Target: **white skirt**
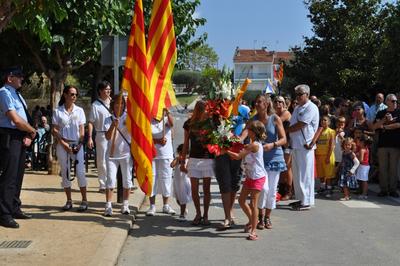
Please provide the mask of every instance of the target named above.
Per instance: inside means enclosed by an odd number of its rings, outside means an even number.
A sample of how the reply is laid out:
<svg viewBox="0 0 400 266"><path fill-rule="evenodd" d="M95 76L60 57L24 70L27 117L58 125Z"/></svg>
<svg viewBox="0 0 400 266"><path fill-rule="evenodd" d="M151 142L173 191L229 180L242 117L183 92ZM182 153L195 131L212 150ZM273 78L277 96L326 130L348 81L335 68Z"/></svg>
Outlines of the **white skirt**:
<svg viewBox="0 0 400 266"><path fill-rule="evenodd" d="M356 179L362 181L368 181L368 179L370 167L369 165L361 165L357 168L356 175Z"/></svg>
<svg viewBox="0 0 400 266"><path fill-rule="evenodd" d="M189 158L187 165L188 175L189 177L194 178L214 177L215 175L215 163L214 159L207 159Z"/></svg>

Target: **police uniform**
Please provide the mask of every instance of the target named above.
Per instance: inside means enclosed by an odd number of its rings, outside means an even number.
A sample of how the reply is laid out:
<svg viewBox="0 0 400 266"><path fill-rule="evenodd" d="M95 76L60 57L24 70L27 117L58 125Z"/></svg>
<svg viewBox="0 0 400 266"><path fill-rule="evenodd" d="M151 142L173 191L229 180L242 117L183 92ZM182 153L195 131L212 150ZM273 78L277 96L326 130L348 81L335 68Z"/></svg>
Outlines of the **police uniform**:
<svg viewBox="0 0 400 266"><path fill-rule="evenodd" d="M309 100L303 106L297 106L294 110L290 120L290 127L300 121L306 124L301 130L290 133L291 146L293 150L292 167L293 174L294 176L293 181L296 199L301 201L301 204L306 206L315 204L314 186L314 154L315 146L310 150L306 149L303 145L311 143L312 140L318 128L319 120L319 114L318 107Z"/></svg>
<svg viewBox="0 0 400 266"><path fill-rule="evenodd" d="M79 133L79 129L80 125L84 125L86 122L84 111L81 107L77 107L74 103L71 114L66 110L64 104L55 109L53 114L52 121L53 125L57 125L59 128L59 133L63 140L72 145L78 145L80 136ZM85 175L84 154L83 147L75 154L68 154L66 150L62 146L60 143L58 143L56 149L58 160L60 164L62 181L62 188L70 188L71 186L69 166L70 166L70 158L74 162L76 162L76 174L78 181L79 187L86 187L87 183Z"/></svg>
<svg viewBox="0 0 400 266"><path fill-rule="evenodd" d="M16 111L19 117L28 122L26 111L26 103L22 97L16 89L7 84L0 88L0 216L1 222L13 221L12 218L22 213L20 208L21 204L20 195L23 179L25 167L25 159L26 157L23 139L29 133L17 129L16 125L7 117L6 113L9 111ZM14 227L18 227L18 224L14 220L15 225Z"/></svg>
<svg viewBox="0 0 400 266"><path fill-rule="evenodd" d="M93 126L96 131L95 143L96 145L96 159L98 174L98 178L100 189L106 189L106 177L107 173L106 158L106 154L108 142L105 136L105 132L108 130L108 126L106 124L106 119L110 119L111 115L109 111L109 103L105 102L98 98L97 100L93 102L90 114L89 115L88 121L93 124Z"/></svg>

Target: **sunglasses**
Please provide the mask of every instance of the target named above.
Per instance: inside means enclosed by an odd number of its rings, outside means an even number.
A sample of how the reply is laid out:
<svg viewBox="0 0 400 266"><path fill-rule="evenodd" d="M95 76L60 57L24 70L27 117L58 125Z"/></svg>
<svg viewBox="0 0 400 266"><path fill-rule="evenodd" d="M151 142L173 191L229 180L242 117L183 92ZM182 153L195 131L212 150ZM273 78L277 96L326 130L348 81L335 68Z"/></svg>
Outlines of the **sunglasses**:
<svg viewBox="0 0 400 266"><path fill-rule="evenodd" d="M285 102L281 101L276 100L276 101L273 102L276 103L282 103L283 104Z"/></svg>
<svg viewBox="0 0 400 266"><path fill-rule="evenodd" d="M398 101L396 100L391 100L392 103L398 103Z"/></svg>
<svg viewBox="0 0 400 266"><path fill-rule="evenodd" d="M73 97L74 96L78 96L78 94L76 93L70 93L69 96Z"/></svg>
<svg viewBox="0 0 400 266"><path fill-rule="evenodd" d="M296 97L299 97L307 93L296 93Z"/></svg>

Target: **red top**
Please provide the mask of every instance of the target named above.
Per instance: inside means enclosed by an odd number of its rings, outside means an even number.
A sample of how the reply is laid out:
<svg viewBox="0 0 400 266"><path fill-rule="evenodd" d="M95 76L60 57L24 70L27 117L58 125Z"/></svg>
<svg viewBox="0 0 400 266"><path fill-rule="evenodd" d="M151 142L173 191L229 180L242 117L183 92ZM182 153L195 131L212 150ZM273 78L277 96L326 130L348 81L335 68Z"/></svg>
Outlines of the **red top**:
<svg viewBox="0 0 400 266"><path fill-rule="evenodd" d="M369 149L367 148L365 148L364 156L361 161L360 164L363 165L369 165Z"/></svg>

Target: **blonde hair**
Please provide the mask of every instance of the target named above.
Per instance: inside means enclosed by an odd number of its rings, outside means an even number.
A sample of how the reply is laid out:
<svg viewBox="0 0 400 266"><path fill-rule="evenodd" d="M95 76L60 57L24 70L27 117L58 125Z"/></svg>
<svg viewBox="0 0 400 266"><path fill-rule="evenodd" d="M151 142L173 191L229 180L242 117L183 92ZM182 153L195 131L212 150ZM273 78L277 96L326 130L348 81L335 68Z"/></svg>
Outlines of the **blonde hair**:
<svg viewBox="0 0 400 266"><path fill-rule="evenodd" d="M267 115L271 115L275 113L275 111L272 104L270 96L265 94L260 94L256 96L255 101L257 101L260 97L261 99L261 97L265 99L267 106Z"/></svg>
<svg viewBox="0 0 400 266"><path fill-rule="evenodd" d="M262 122L257 120L253 120L248 124L247 129L252 131L253 132L254 132L256 140L260 141L265 140L267 136L266 135L265 126Z"/></svg>
<svg viewBox="0 0 400 266"><path fill-rule="evenodd" d="M345 145L349 143L352 145L351 151L352 150L356 149L355 148L355 144L354 139L350 137L346 137L342 142L341 146L344 151L345 149Z"/></svg>

